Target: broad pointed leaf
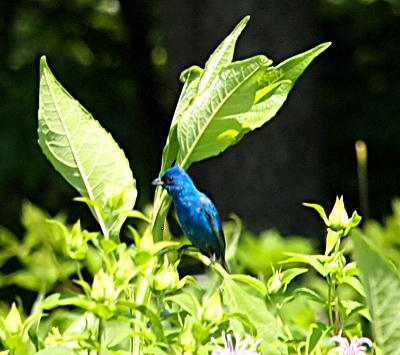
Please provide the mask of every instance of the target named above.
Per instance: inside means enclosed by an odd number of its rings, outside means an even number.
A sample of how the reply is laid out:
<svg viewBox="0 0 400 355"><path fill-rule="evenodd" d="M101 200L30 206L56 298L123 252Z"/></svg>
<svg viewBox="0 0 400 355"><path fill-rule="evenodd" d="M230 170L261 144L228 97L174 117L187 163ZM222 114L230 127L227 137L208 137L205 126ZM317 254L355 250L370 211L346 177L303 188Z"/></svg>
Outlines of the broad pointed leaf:
<svg viewBox="0 0 400 355"><path fill-rule="evenodd" d="M40 64L39 122L39 143L45 155L55 168L81 195L99 203L106 211L107 205L107 197L104 190L108 186L115 186L123 189L123 201L118 210L118 215L133 208L137 194L135 186L135 181L124 153L118 146L109 133L105 131L89 112L70 95L55 78L47 65L45 57L42 57ZM100 224L105 235L118 232L126 216L118 220L105 221L100 212L98 207L91 205L89 207Z"/></svg>

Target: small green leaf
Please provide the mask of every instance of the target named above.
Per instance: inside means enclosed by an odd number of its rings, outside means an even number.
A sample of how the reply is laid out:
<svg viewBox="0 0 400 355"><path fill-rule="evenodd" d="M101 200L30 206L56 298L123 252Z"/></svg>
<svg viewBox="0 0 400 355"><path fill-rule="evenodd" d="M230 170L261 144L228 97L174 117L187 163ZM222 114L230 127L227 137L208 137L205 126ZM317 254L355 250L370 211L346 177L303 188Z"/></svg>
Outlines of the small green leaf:
<svg viewBox="0 0 400 355"><path fill-rule="evenodd" d="M108 239L102 239L100 243L102 248L104 252L108 254L117 249L119 245L112 240Z"/></svg>
<svg viewBox="0 0 400 355"><path fill-rule="evenodd" d="M236 281L242 282L250 286L262 294L265 295L267 294L267 290L265 286L262 282L255 278L247 275L239 274L233 274L230 278Z"/></svg>
<svg viewBox="0 0 400 355"><path fill-rule="evenodd" d="M353 288L355 290L362 296L365 297L365 289L363 285L357 277L351 276L347 276L343 278L342 282L347 284Z"/></svg>
<svg viewBox="0 0 400 355"><path fill-rule="evenodd" d="M284 284L288 284L296 277L308 271L308 269L304 268L291 268L286 270L285 270L280 273L281 277L281 282Z"/></svg>
<svg viewBox="0 0 400 355"><path fill-rule="evenodd" d="M56 308L62 306L74 306L90 311L96 306L96 302L89 300L83 295L73 295L56 293L49 296L41 302L41 307L46 310Z"/></svg>
<svg viewBox="0 0 400 355"><path fill-rule="evenodd" d="M307 203L303 203L304 206L309 207L315 209L323 220L326 226L329 226L330 224L330 223L326 215L325 211L323 207L317 204Z"/></svg>
<svg viewBox="0 0 400 355"><path fill-rule="evenodd" d="M327 273L324 266L325 265L326 257L322 255L310 255L300 254L290 253L286 253L286 255L292 256L291 257L287 259L282 261L281 263L285 263L298 262L309 264L311 266L324 277Z"/></svg>
<svg viewBox="0 0 400 355"><path fill-rule="evenodd" d="M330 329L327 325L318 322L318 323L312 325L312 329L307 338L306 347L306 355L310 355L315 354L318 344L320 343L324 336L326 336L330 330Z"/></svg>
<svg viewBox="0 0 400 355"><path fill-rule="evenodd" d="M193 297L192 298L189 294L183 293L179 293L181 294L176 294L165 298L164 301L166 302L170 301L175 303L179 305L180 307L191 315L196 319L200 319L201 310L201 306L199 302Z"/></svg>
<svg viewBox="0 0 400 355"><path fill-rule="evenodd" d="M114 313L110 308L108 305L101 303L96 303L96 305L92 308L89 310L93 313L100 318L106 320L111 319L109 318L113 317Z"/></svg>
<svg viewBox="0 0 400 355"><path fill-rule="evenodd" d="M96 208L98 208L97 209L101 216L104 221L107 221L108 217L104 210L103 206L102 205L99 201L93 200L87 197L76 197L72 200L85 203L89 206Z"/></svg>
<svg viewBox="0 0 400 355"><path fill-rule="evenodd" d="M150 223L150 221L148 217L141 212L136 210L132 210L125 213L126 217L140 219L148 223Z"/></svg>
<svg viewBox="0 0 400 355"><path fill-rule="evenodd" d="M358 313L362 310L366 309L368 307L364 304L356 301L350 300L342 300L340 301L341 305L345 308L345 310L347 317L351 317L354 314Z"/></svg>
<svg viewBox="0 0 400 355"><path fill-rule="evenodd" d="M294 296L306 296L310 298L310 299L319 303L324 304L326 303L326 300L316 292L308 288L304 287L302 287L295 289L295 291L291 294Z"/></svg>
<svg viewBox="0 0 400 355"><path fill-rule="evenodd" d="M339 239L342 235L342 231L335 231L332 229L328 228L327 232L326 247L325 251L325 255L327 255L333 250Z"/></svg>
<svg viewBox="0 0 400 355"><path fill-rule="evenodd" d="M362 217L358 215L357 211L354 211L351 218L350 219L348 225L346 229L345 234L346 236L350 231L351 229L357 227L361 221L362 219Z"/></svg>

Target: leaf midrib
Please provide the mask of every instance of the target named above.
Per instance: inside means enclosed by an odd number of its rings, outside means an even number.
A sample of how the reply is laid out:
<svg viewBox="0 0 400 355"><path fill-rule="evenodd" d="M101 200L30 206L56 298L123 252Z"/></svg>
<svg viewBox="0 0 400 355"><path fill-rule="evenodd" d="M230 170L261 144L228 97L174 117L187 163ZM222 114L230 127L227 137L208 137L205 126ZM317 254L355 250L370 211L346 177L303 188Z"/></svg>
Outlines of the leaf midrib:
<svg viewBox="0 0 400 355"><path fill-rule="evenodd" d="M230 92L224 98L213 112L210 116L199 132L192 145L189 149L185 157L180 165L184 168L187 168L186 165L190 156L192 155L194 150L207 128L211 122L215 117L216 113L220 110L221 107L234 92L241 86L252 76L258 71L262 64L258 63L257 67L247 75L245 79L241 81L238 85L234 86ZM213 85L211 84L208 89L204 92L204 96L209 90L211 90ZM218 73L214 78L214 81L218 75Z"/></svg>
<svg viewBox="0 0 400 355"><path fill-rule="evenodd" d="M44 71L48 88L53 101L56 108L59 119L60 120L71 150L72 151L72 155L76 164L78 170L90 199L94 200L94 194L91 189L90 185L80 161L74 145L72 140L69 134L67 127L62 118L57 101L51 86L49 83L48 73L45 68ZM97 217L100 224L101 218L97 207L94 207ZM69 116L73 109L70 107L68 115ZM79 124L77 128L79 129Z"/></svg>

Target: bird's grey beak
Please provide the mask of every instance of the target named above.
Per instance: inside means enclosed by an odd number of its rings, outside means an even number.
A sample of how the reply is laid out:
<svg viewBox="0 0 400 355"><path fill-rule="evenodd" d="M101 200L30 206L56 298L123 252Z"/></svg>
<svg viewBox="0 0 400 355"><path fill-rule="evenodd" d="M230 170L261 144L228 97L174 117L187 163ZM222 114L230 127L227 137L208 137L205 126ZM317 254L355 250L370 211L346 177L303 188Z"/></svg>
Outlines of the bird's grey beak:
<svg viewBox="0 0 400 355"><path fill-rule="evenodd" d="M163 186L163 188L165 184L164 183L161 179L160 177L155 179L152 181L153 186L154 185L156 185Z"/></svg>

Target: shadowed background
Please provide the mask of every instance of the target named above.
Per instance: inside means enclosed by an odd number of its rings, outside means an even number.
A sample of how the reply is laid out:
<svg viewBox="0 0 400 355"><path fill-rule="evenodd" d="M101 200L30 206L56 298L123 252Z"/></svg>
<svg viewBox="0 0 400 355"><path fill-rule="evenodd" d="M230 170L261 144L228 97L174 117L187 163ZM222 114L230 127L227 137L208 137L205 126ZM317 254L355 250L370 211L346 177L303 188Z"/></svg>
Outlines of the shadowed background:
<svg viewBox="0 0 400 355"><path fill-rule="evenodd" d="M369 174L371 217L381 219L390 211L390 199L400 192L398 181L400 149L398 116L400 111L399 8L389 1L292 1L288 0L256 1L191 1L73 0L14 0L0 3L0 178L0 224L21 234L19 220L21 201L26 198L54 214L64 210L73 221L80 217L89 228L91 217L84 205L71 201L77 194L53 169L42 154L37 143L38 68L40 55L45 54L55 75L72 95L81 102L112 135L127 155L137 180L139 193L138 209L152 201L153 188L149 182L159 174L160 158L181 86L178 79L180 72L194 64L202 66L215 48L245 15L251 15L251 20L239 39L235 58L239 59L262 53L274 60L274 64L326 41L332 41L333 45L315 60L298 81L283 108L271 122L247 136L236 146L219 156L193 165L189 171L200 189L213 198L224 221L233 211L243 219L247 228L256 232L275 227L282 234L299 234L318 239L323 228L315 214L301 205L304 201L321 203L330 209L336 195L343 194L349 211L359 209L354 141L364 139L369 147Z"/></svg>

